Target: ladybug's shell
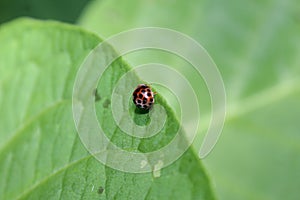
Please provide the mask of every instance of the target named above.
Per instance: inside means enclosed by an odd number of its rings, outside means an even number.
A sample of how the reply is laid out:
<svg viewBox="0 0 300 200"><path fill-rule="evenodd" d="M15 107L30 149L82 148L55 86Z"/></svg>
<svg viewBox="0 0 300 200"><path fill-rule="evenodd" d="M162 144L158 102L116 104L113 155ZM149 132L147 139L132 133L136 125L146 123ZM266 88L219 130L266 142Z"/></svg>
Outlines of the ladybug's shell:
<svg viewBox="0 0 300 200"><path fill-rule="evenodd" d="M146 110L151 108L154 102L154 94L149 86L145 84L139 84L135 90L134 89L133 96L133 101L135 105L139 108L146 109Z"/></svg>

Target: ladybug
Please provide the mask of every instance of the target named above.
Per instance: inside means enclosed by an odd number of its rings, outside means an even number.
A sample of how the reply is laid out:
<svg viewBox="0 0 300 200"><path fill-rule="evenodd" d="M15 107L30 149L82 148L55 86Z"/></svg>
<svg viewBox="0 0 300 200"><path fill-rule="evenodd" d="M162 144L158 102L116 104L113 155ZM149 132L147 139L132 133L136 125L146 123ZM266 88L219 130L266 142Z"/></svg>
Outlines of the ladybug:
<svg viewBox="0 0 300 200"><path fill-rule="evenodd" d="M136 88L133 93L133 101L135 105L139 108L146 110L149 110L152 106L154 103L154 97L155 93L151 90L150 86L149 86L145 84L139 84Z"/></svg>

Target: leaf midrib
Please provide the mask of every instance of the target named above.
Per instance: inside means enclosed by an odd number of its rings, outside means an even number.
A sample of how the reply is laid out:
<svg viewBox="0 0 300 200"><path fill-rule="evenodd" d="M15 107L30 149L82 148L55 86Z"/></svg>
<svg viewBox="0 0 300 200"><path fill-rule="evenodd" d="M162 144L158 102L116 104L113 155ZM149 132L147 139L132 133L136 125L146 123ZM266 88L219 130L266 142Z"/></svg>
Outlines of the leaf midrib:
<svg viewBox="0 0 300 200"><path fill-rule="evenodd" d="M0 156L5 150L6 149L10 147L10 146L15 140L16 139L21 136L22 132L42 116L46 114L51 110L63 104L66 104L72 102L70 99L62 99L64 100L60 100L46 107L39 112L35 115L29 119L18 128L14 131L15 133L10 137L2 147L0 147Z"/></svg>
<svg viewBox="0 0 300 200"><path fill-rule="evenodd" d="M41 179L33 185L24 191L23 193L16 197L16 199L21 199L27 195L34 191L34 189L35 189L43 184L47 183L50 179L56 175L57 175L65 170L66 170L71 167L83 161L92 157L91 153L90 155L89 153L88 155L81 158L75 161L69 163L61 168L60 168L47 176L46 176L42 179Z"/></svg>

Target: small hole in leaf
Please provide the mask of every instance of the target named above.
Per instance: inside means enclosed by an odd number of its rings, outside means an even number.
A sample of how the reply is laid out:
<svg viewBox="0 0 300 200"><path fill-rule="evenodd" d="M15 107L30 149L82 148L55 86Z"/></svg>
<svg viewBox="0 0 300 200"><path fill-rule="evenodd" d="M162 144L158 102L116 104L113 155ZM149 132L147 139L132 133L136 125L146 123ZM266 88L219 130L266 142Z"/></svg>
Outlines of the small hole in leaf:
<svg viewBox="0 0 300 200"><path fill-rule="evenodd" d="M93 94L95 98L95 102L96 102L101 100L101 96L98 94L98 90L96 89L94 89Z"/></svg>
<svg viewBox="0 0 300 200"><path fill-rule="evenodd" d="M108 108L111 102L109 99L106 99L103 103L103 107L106 108Z"/></svg>
<svg viewBox="0 0 300 200"><path fill-rule="evenodd" d="M101 185L98 190L98 194L102 194L104 191L104 189Z"/></svg>

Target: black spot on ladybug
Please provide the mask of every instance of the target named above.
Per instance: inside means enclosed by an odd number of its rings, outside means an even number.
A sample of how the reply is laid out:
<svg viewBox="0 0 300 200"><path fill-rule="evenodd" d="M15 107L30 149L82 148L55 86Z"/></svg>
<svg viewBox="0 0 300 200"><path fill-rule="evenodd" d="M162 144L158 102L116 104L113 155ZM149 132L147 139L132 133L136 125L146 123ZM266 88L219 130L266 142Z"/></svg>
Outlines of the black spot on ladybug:
<svg viewBox="0 0 300 200"><path fill-rule="evenodd" d="M133 101L137 108L144 110L148 110L149 111L151 109L152 105L154 102L154 95L156 95L152 92L150 87L144 84L139 84L135 90L134 89L133 96Z"/></svg>

